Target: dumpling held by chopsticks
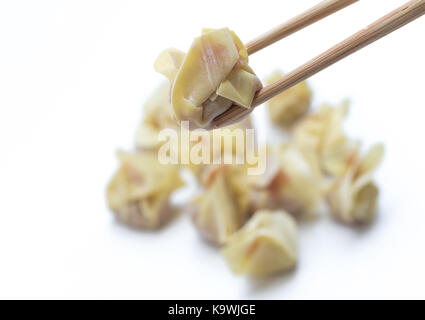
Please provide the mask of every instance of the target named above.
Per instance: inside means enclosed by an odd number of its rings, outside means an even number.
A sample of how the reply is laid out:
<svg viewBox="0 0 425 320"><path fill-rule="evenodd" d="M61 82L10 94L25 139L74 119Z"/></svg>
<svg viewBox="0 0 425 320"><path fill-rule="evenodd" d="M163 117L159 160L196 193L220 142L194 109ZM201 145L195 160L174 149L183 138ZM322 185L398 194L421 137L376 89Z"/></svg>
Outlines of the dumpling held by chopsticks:
<svg viewBox="0 0 425 320"><path fill-rule="evenodd" d="M248 108L250 108L255 94L262 86L260 81L248 64L248 56L245 46L232 30L225 28L217 30L204 29L200 37L195 38L187 54L177 49L167 49L160 54L155 63L155 70L166 76L171 83L170 100L177 121L189 121L190 128L200 128L207 127L213 119L227 110L233 104Z"/></svg>

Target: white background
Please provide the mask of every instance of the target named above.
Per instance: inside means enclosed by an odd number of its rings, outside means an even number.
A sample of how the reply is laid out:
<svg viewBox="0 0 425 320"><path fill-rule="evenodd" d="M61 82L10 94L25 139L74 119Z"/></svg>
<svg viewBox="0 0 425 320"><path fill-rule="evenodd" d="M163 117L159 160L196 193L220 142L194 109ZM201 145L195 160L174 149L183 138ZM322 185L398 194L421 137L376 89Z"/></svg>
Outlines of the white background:
<svg viewBox="0 0 425 320"><path fill-rule="evenodd" d="M386 150L384 161L376 176L381 189L379 217L371 227L364 230L354 230L335 223L326 216L315 223L300 226L300 256L298 268L291 274L256 281L232 274L220 254L200 240L187 217L182 217L160 232L136 232L119 225L106 207L104 189L117 164L114 152L117 148L130 149L135 130L141 118L143 102L163 78L152 69L153 61L161 50L171 46L186 50L202 27L231 27L245 42L311 6L318 1L124 1L34 1L2 0L0 7L0 298L334 298L425 298L425 222L424 127L425 17L420 19L309 79L315 94L315 106L324 101L335 103L344 98L351 98L352 104L346 127L350 135L363 140L368 145L375 142L385 142ZM251 64L261 78L278 68L288 71L403 3L403 0L375 1L360 2L252 56ZM255 114L263 138L274 139L265 123L265 108L259 107Z"/></svg>

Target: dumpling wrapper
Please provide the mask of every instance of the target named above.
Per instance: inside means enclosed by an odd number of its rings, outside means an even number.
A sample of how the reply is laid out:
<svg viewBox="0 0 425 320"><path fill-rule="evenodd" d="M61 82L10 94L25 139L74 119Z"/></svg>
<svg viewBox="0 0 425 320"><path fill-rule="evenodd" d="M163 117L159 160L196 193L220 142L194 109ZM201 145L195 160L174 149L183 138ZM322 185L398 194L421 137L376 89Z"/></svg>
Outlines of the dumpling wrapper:
<svg viewBox="0 0 425 320"><path fill-rule="evenodd" d="M297 217L304 218L308 218L316 216L322 203L322 175L317 157L314 153L299 148L292 144L284 144L274 147L268 147L266 172L262 175L256 176L251 176L249 183L253 186L250 205L250 211L254 212L261 209L283 209Z"/></svg>
<svg viewBox="0 0 425 320"><path fill-rule="evenodd" d="M116 189L113 193L111 188L107 189L111 191L109 199L113 208L115 203L118 207L121 202L133 201L145 197L163 193L170 193L184 184L179 175L178 168L172 165L164 165L159 162L155 153L135 153L119 152L118 155L121 162L121 170L124 171L122 188Z"/></svg>
<svg viewBox="0 0 425 320"><path fill-rule="evenodd" d="M164 75L169 79L170 83L173 83L179 69L183 62L186 54L182 51L174 48L169 49L165 50L159 55L154 64L154 67L156 71Z"/></svg>
<svg viewBox="0 0 425 320"><path fill-rule="evenodd" d="M169 80L171 85L170 100L174 111L175 117L178 121L189 121L191 128L207 127L214 118L224 112L234 103L249 108L255 94L262 86L260 81L248 64L248 54L246 48L234 32L226 28L217 30L211 29L203 29L202 35L195 39L186 57L182 51L171 48L161 53L154 64L155 70L166 76Z"/></svg>
<svg viewBox="0 0 425 320"><path fill-rule="evenodd" d="M218 245L222 245L228 238L232 234L242 227L247 219L248 191L247 186L244 180L244 168L236 166L219 166L211 167L203 172L202 181L205 190L193 200L192 209L192 220L197 229L206 240Z"/></svg>
<svg viewBox="0 0 425 320"><path fill-rule="evenodd" d="M155 153L129 153L119 152L119 157L121 162L121 166L109 183L106 192L109 207L115 214L118 219L131 227L153 229L160 227L170 219L173 215L174 211L169 204L169 198L171 193L184 184L179 175L178 167L170 165L164 165L160 164Z"/></svg>
<svg viewBox="0 0 425 320"><path fill-rule="evenodd" d="M327 197L328 202L332 215L337 219L345 223L352 224L363 224L371 222L376 215L377 207L377 199L379 192L377 186L373 183L372 178L373 173L381 161L383 156L384 150L383 145L379 144L372 147L368 153L364 157L356 159L347 165L345 174L337 179L328 192Z"/></svg>
<svg viewBox="0 0 425 320"><path fill-rule="evenodd" d="M305 81L303 81L279 94L272 98L267 102L270 119L274 124L283 126L284 127L290 127L307 112L311 105L312 93ZM280 71L276 71L266 80L267 84L271 84L282 78L284 74Z"/></svg>
<svg viewBox="0 0 425 320"><path fill-rule="evenodd" d="M258 79L255 75L244 70L239 67L231 72L227 78L222 82L216 92L220 96L224 97L232 101L241 106L250 109L255 93L259 87L259 83Z"/></svg>
<svg viewBox="0 0 425 320"><path fill-rule="evenodd" d="M260 210L237 232L231 236L222 251L222 252L233 272L240 274L247 274L251 276L264 276L287 270L293 268L296 263L298 253L297 229L295 221L289 214L282 210L273 211L265 210Z"/></svg>
<svg viewBox="0 0 425 320"><path fill-rule="evenodd" d="M203 111L201 105L216 91L220 84L229 74L239 58L239 53L229 30L226 28L208 32L195 39L184 60L176 76L171 93L171 103L177 119L193 121L200 127L204 126Z"/></svg>

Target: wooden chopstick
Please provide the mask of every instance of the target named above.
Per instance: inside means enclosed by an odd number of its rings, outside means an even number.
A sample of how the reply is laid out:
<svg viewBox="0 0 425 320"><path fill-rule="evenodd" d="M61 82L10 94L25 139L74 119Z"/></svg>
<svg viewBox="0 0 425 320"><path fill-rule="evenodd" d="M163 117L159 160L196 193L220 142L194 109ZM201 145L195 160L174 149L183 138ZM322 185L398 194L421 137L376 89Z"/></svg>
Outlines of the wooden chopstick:
<svg viewBox="0 0 425 320"><path fill-rule="evenodd" d="M294 17L286 22L280 25L246 44L246 47L249 55L250 55L302 29L356 2L360 0L327 0L323 1L299 15Z"/></svg>
<svg viewBox="0 0 425 320"><path fill-rule="evenodd" d="M250 109L234 105L225 112L217 117L213 120L212 127L222 127L233 123L249 114L254 108L280 93L326 68L347 56L403 26L421 16L425 13L425 0L412 0L400 7L379 19L373 23L309 61L282 77L282 78L258 91Z"/></svg>

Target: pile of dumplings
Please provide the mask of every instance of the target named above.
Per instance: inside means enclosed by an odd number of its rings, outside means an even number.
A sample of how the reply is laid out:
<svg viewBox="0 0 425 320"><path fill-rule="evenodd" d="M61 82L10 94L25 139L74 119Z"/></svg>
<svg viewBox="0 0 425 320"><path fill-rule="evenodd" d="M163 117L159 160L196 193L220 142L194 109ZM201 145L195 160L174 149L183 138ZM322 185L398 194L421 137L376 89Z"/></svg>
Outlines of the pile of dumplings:
<svg viewBox="0 0 425 320"><path fill-rule="evenodd" d="M187 55L176 49L169 49L163 52L155 63L155 68L168 77L171 83L160 86L148 100L144 108L144 117L136 133L134 152L118 152L120 166L108 184L106 193L109 206L120 222L137 229L158 229L170 222L177 213L190 215L194 226L202 238L219 248L233 272L253 276L265 276L293 269L297 262L298 252L297 225L307 218L320 217L325 210L335 220L348 225L360 225L372 222L377 212L378 188L373 180L373 174L383 157L383 146L378 144L363 153L359 142L347 137L342 126L348 111L348 103L344 102L337 106L324 105L310 112L312 93L307 84L302 82L269 100L267 104L271 124L287 133L288 139L277 145L267 145L266 171L260 175L247 175L248 164L161 164L158 159L158 151L164 143L157 138L161 130L167 128L181 130L175 119L187 119L198 127L204 127L217 113L215 107L207 111L194 105L219 103L222 107L234 103L249 108L255 93L261 87L261 83L249 67L245 48L235 34L227 29L204 30L203 35L208 37L208 42L196 39ZM231 67L227 75L218 74L210 81L211 87L199 86L190 92L184 92L200 83L202 79L194 79L190 74L200 74L199 70L179 72L190 59L189 68L201 67L196 62L199 56L195 49L205 50L223 42L229 45L221 47L225 69L238 63L238 68ZM172 193L185 185L181 175L182 169L191 172L196 179L199 191L184 207L174 207L170 200ZM227 128L227 134L236 128L253 128L250 117ZM282 76L282 72L276 72L264 82L269 83ZM217 129L205 133L211 137L225 129ZM196 83L191 87L187 85L188 80ZM189 94L190 99L180 99Z"/></svg>

